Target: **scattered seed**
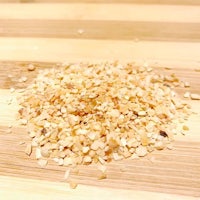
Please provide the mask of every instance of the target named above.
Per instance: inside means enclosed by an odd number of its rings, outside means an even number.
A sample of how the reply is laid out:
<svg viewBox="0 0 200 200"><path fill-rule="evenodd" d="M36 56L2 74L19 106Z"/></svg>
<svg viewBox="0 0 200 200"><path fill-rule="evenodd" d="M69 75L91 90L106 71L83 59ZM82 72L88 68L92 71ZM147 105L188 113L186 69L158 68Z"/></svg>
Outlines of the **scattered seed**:
<svg viewBox="0 0 200 200"><path fill-rule="evenodd" d="M49 150L44 148L42 148L41 153L42 157L48 158L50 155Z"/></svg>
<svg viewBox="0 0 200 200"><path fill-rule="evenodd" d="M184 85L184 87L190 87L190 83L189 82L185 82Z"/></svg>
<svg viewBox="0 0 200 200"><path fill-rule="evenodd" d="M7 104L9 105L13 102L13 98L12 97L7 100Z"/></svg>
<svg viewBox="0 0 200 200"><path fill-rule="evenodd" d="M78 29L78 34L82 35L84 32L84 30L82 29Z"/></svg>
<svg viewBox="0 0 200 200"><path fill-rule="evenodd" d="M134 42L137 42L135 43L139 42L139 38L134 38Z"/></svg>
<svg viewBox="0 0 200 200"><path fill-rule="evenodd" d="M35 65L31 64L29 64L28 67L28 71L34 71L36 69Z"/></svg>
<svg viewBox="0 0 200 200"><path fill-rule="evenodd" d="M143 157L147 154L147 150L146 147L142 146L138 146L140 147L136 148L136 153L139 157Z"/></svg>
<svg viewBox="0 0 200 200"><path fill-rule="evenodd" d="M31 144L29 144L26 146L25 153L29 156L30 156L32 152L32 148Z"/></svg>
<svg viewBox="0 0 200 200"><path fill-rule="evenodd" d="M86 153L91 149L87 146L86 146L82 148L83 153Z"/></svg>
<svg viewBox="0 0 200 200"><path fill-rule="evenodd" d="M99 165L98 168L101 172L105 173L106 169L107 169L105 165Z"/></svg>
<svg viewBox="0 0 200 200"><path fill-rule="evenodd" d="M108 176L104 173L102 171L98 178L98 180L106 179L107 177Z"/></svg>
<svg viewBox="0 0 200 200"><path fill-rule="evenodd" d="M61 157L58 162L58 166L59 164L60 166L64 164L64 161Z"/></svg>
<svg viewBox="0 0 200 200"><path fill-rule="evenodd" d="M10 88L10 92L12 93L16 91L15 90L14 88Z"/></svg>
<svg viewBox="0 0 200 200"><path fill-rule="evenodd" d="M18 82L21 83L28 81L27 80L27 78L23 76L24 77L19 78Z"/></svg>
<svg viewBox="0 0 200 200"><path fill-rule="evenodd" d="M7 135L8 134L11 134L13 132L11 131L13 130L10 129L6 130Z"/></svg>
<svg viewBox="0 0 200 200"><path fill-rule="evenodd" d="M37 161L39 165L43 168L47 165L48 161L43 159L40 159Z"/></svg>
<svg viewBox="0 0 200 200"><path fill-rule="evenodd" d="M173 149L173 145L170 143L171 144L167 144L166 148L167 146L167 149L172 150Z"/></svg>
<svg viewBox="0 0 200 200"><path fill-rule="evenodd" d="M11 129L12 128L12 124L9 124L8 127L9 128Z"/></svg>
<svg viewBox="0 0 200 200"><path fill-rule="evenodd" d="M85 156L84 158L84 162L87 163L91 163L92 162L92 158L89 156Z"/></svg>
<svg viewBox="0 0 200 200"><path fill-rule="evenodd" d="M26 143L24 141L20 141L19 144L20 145L22 145Z"/></svg>
<svg viewBox="0 0 200 200"><path fill-rule="evenodd" d="M21 93L25 92L25 89L18 89L18 92Z"/></svg>
<svg viewBox="0 0 200 200"><path fill-rule="evenodd" d="M59 162L59 158L53 158L53 159L57 164Z"/></svg>
<svg viewBox="0 0 200 200"><path fill-rule="evenodd" d="M185 125L184 124L182 128L184 131L188 131L189 129L189 127Z"/></svg>
<svg viewBox="0 0 200 200"><path fill-rule="evenodd" d="M185 92L184 94L184 98L189 98L190 96L190 92Z"/></svg>
<svg viewBox="0 0 200 200"><path fill-rule="evenodd" d="M146 112L144 111L139 111L138 114L140 116L145 116L146 114Z"/></svg>
<svg viewBox="0 0 200 200"><path fill-rule="evenodd" d="M190 94L191 99L194 100L200 100L200 95L198 94Z"/></svg>
<svg viewBox="0 0 200 200"><path fill-rule="evenodd" d="M27 120L25 119L21 119L21 125L27 125Z"/></svg>
<svg viewBox="0 0 200 200"><path fill-rule="evenodd" d="M64 160L64 164L63 162L64 166L68 166L73 164L73 161L71 157L65 157Z"/></svg>
<svg viewBox="0 0 200 200"><path fill-rule="evenodd" d="M35 151L36 157L36 159L38 159L42 158L41 151L39 148L36 148L36 153Z"/></svg>
<svg viewBox="0 0 200 200"><path fill-rule="evenodd" d="M157 160L156 159L154 156L151 156L149 160L153 163Z"/></svg>
<svg viewBox="0 0 200 200"><path fill-rule="evenodd" d="M12 74L8 74L8 78L13 78L13 75Z"/></svg>
<svg viewBox="0 0 200 200"><path fill-rule="evenodd" d="M195 70L196 72L200 72L200 68L196 68Z"/></svg>
<svg viewBox="0 0 200 200"><path fill-rule="evenodd" d="M70 174L70 170L69 169L65 171L64 178L66 181L68 179Z"/></svg>
<svg viewBox="0 0 200 200"><path fill-rule="evenodd" d="M74 168L70 170L70 172L76 175L80 174L79 173L79 169L78 168Z"/></svg>
<svg viewBox="0 0 200 200"><path fill-rule="evenodd" d="M164 137L168 137L168 134L164 131L160 130L159 134Z"/></svg>
<svg viewBox="0 0 200 200"><path fill-rule="evenodd" d="M77 183L73 182L72 183L70 180L69 185L71 189L76 189L78 185Z"/></svg>
<svg viewBox="0 0 200 200"><path fill-rule="evenodd" d="M164 69L168 70L172 70L172 68L170 67L165 67Z"/></svg>
<svg viewBox="0 0 200 200"><path fill-rule="evenodd" d="M120 169L121 172L126 172L126 168L122 167Z"/></svg>
<svg viewBox="0 0 200 200"><path fill-rule="evenodd" d="M161 150L165 148L165 146L163 142L161 141L157 141L159 142L156 142L155 146L157 150Z"/></svg>

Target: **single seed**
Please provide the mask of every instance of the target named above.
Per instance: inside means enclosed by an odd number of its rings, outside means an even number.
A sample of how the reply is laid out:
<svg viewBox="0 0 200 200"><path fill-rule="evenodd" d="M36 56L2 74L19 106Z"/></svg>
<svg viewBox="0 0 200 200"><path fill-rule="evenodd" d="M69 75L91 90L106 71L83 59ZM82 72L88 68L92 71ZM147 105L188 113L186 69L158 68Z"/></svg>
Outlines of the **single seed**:
<svg viewBox="0 0 200 200"><path fill-rule="evenodd" d="M12 74L8 74L8 78L13 78L13 75Z"/></svg>
<svg viewBox="0 0 200 200"><path fill-rule="evenodd" d="M200 68L196 68L195 70L196 72L200 72Z"/></svg>
<svg viewBox="0 0 200 200"><path fill-rule="evenodd" d="M69 185L71 189L76 189L78 185L77 183L73 182L72 183L70 180Z"/></svg>
<svg viewBox="0 0 200 200"><path fill-rule="evenodd" d="M21 121L21 125L27 125L27 120L26 119L22 119Z"/></svg>
<svg viewBox="0 0 200 200"><path fill-rule="evenodd" d="M185 125L183 125L182 129L186 131L190 130L189 129L189 127Z"/></svg>
<svg viewBox="0 0 200 200"><path fill-rule="evenodd" d="M31 144L29 144L26 146L25 153L29 156L30 156L32 152L32 148Z"/></svg>
<svg viewBox="0 0 200 200"><path fill-rule="evenodd" d="M8 128L12 128L12 124L10 124L9 123Z"/></svg>
<svg viewBox="0 0 200 200"><path fill-rule="evenodd" d="M86 153L91 149L87 146L82 148L83 153Z"/></svg>
<svg viewBox="0 0 200 200"><path fill-rule="evenodd" d="M84 158L84 162L87 163L88 163L92 162L92 158L89 156L85 156Z"/></svg>
<svg viewBox="0 0 200 200"><path fill-rule="evenodd" d="M107 177L108 176L104 173L102 171L98 178L98 180L106 179Z"/></svg>
<svg viewBox="0 0 200 200"><path fill-rule="evenodd" d="M189 98L190 96L190 92L185 92L184 94L184 98Z"/></svg>
<svg viewBox="0 0 200 200"><path fill-rule="evenodd" d="M15 90L14 88L10 88L10 92L12 93L16 91Z"/></svg>
<svg viewBox="0 0 200 200"><path fill-rule="evenodd" d="M168 144L166 147L168 148L166 149L172 150L173 149L173 145L172 144Z"/></svg>
<svg viewBox="0 0 200 200"><path fill-rule="evenodd" d="M184 85L184 87L190 87L190 83L189 82L185 82Z"/></svg>
<svg viewBox="0 0 200 200"><path fill-rule="evenodd" d="M27 77L24 76L20 78L19 81L20 82L26 82L27 81Z"/></svg>
<svg viewBox="0 0 200 200"><path fill-rule="evenodd" d="M48 158L50 155L49 150L44 148L41 150L41 155L46 158Z"/></svg>
<svg viewBox="0 0 200 200"><path fill-rule="evenodd" d="M78 32L81 36L84 32L84 30L82 29L78 29Z"/></svg>
<svg viewBox="0 0 200 200"><path fill-rule="evenodd" d="M72 158L68 157L65 157L63 162L64 166L68 166L73 164Z"/></svg>
<svg viewBox="0 0 200 200"><path fill-rule="evenodd" d="M70 170L69 169L65 171L64 178L66 181L68 179L70 174Z"/></svg>
<svg viewBox="0 0 200 200"><path fill-rule="evenodd" d="M101 172L105 173L106 169L107 169L105 165L99 165L98 168Z"/></svg>
<svg viewBox="0 0 200 200"><path fill-rule="evenodd" d="M147 154L147 150L146 147L140 146L137 148L136 149L136 154L140 157L142 157L146 155Z"/></svg>
<svg viewBox="0 0 200 200"><path fill-rule="evenodd" d="M48 161L43 159L39 159L38 162L39 165L43 168L47 165Z"/></svg>
<svg viewBox="0 0 200 200"><path fill-rule="evenodd" d="M165 67L166 70L172 70L172 68L170 67Z"/></svg>
<svg viewBox="0 0 200 200"><path fill-rule="evenodd" d="M140 116L145 116L146 114L146 112L144 111L139 111L138 114Z"/></svg>
<svg viewBox="0 0 200 200"><path fill-rule="evenodd" d="M158 141L155 145L155 146L157 150L161 150L165 148L165 147L162 141Z"/></svg>
<svg viewBox="0 0 200 200"><path fill-rule="evenodd" d="M159 134L164 137L168 137L168 134L164 131L160 130Z"/></svg>
<svg viewBox="0 0 200 200"><path fill-rule="evenodd" d="M79 169L78 168L74 168L70 170L70 172L75 174L76 175L80 174L79 173Z"/></svg>
<svg viewBox="0 0 200 200"><path fill-rule="evenodd" d="M36 148L35 155L36 153L36 159L38 159L42 158L41 151L39 148Z"/></svg>
<svg viewBox="0 0 200 200"><path fill-rule="evenodd" d="M194 100L200 100L200 95L198 94L190 94L191 99Z"/></svg>
<svg viewBox="0 0 200 200"><path fill-rule="evenodd" d="M24 141L20 141L19 144L20 145L22 145L26 143Z"/></svg>
<svg viewBox="0 0 200 200"><path fill-rule="evenodd" d="M61 157L58 162L58 166L59 164L60 166L64 164L64 161Z"/></svg>
<svg viewBox="0 0 200 200"><path fill-rule="evenodd" d="M36 67L34 66L36 65L30 64L28 66L28 71L34 71Z"/></svg>
<svg viewBox="0 0 200 200"><path fill-rule="evenodd" d="M6 129L6 133L11 134L12 132L11 128L10 130L9 128L7 131Z"/></svg>

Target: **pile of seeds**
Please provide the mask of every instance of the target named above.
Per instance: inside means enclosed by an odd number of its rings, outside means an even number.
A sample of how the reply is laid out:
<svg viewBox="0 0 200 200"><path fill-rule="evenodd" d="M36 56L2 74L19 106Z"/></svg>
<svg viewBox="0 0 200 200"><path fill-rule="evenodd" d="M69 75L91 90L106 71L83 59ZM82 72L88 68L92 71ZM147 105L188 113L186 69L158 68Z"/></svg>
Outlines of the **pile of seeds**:
<svg viewBox="0 0 200 200"><path fill-rule="evenodd" d="M170 146L174 134L178 131L176 125L179 120L188 119L189 107L187 104L181 102L172 88L179 85L179 80L174 74L165 76L154 72L152 68L148 67L137 67L133 64L122 65L117 63L104 63L102 64L70 64L58 68L41 71L38 76L34 81L25 91L20 100L21 107L19 113L23 124L27 125L29 134L32 139L32 144L27 146L26 152L30 155L32 151L32 147L36 147L36 156L41 166L46 165L49 157L59 164L67 166L81 164L99 163L103 164L110 161L144 156L156 149L160 150ZM184 125L182 125L182 132L189 128Z"/></svg>

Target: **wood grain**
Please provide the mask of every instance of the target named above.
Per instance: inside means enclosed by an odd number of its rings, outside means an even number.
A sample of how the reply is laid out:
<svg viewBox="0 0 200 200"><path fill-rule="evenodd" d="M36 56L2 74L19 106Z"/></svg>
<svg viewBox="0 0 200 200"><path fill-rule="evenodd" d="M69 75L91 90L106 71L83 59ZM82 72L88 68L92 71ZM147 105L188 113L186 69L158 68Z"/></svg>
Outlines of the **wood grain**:
<svg viewBox="0 0 200 200"><path fill-rule="evenodd" d="M2 189L0 191L0 195L10 200L14 200L23 198L24 199L44 199L53 200L58 199L63 200L67 198L70 199L80 199L84 200L93 199L95 200L102 196L104 200L110 200L114 196L116 200L126 199L127 200L137 199L138 200L142 200L145 198L156 200L164 199L173 200L173 199L180 200L198 200L194 197L189 197L177 195L167 194L156 193L141 191L124 190L120 189L114 189L103 187L101 188L93 186L88 186L80 185L75 190L69 189L67 183L57 183L46 181L39 181L28 179L9 177L0 176L0 185ZM7 188L12 188L12 193L11 191Z"/></svg>
<svg viewBox="0 0 200 200"><path fill-rule="evenodd" d="M140 60L140 63L147 61L150 63L157 63L161 62L172 66L177 63L177 66L196 68L200 67L200 43L182 42L148 41L134 40L112 40L78 39L80 40L64 38L32 38L0 37L0 60L31 61L61 62L73 62L88 61L93 62L110 60L115 61L113 60L127 61Z"/></svg>
<svg viewBox="0 0 200 200"><path fill-rule="evenodd" d="M200 42L200 23L188 23L180 24L182 23L154 22L136 22L122 21L114 22L116 21L86 20L83 21L69 20L13 20L0 20L1 27L0 32L0 36L13 37L39 37L64 38L101 39L108 40L106 39L121 40L133 40L139 38L142 40L181 41ZM85 34L79 34L78 29L83 29Z"/></svg>
<svg viewBox="0 0 200 200"><path fill-rule="evenodd" d="M70 3L61 3L37 4L31 3L29 4L1 4L0 6L1 10L0 15L0 19L14 19L19 20L28 19L35 20L33 19L52 20L95 20L93 21L99 20L120 22L121 21L146 22L144 21L153 22L160 22L183 23L200 23L200 14L198 6L184 6L170 5L160 6L159 4L149 5L141 4L143 5L131 4L112 4L78 3L74 4ZM123 15L118 14L123 11ZM52 16L52 10L54 11Z"/></svg>
<svg viewBox="0 0 200 200"><path fill-rule="evenodd" d="M176 89L181 99L183 93L187 90L200 94L200 72L194 71L200 67L200 2L196 0L161 0L123 0L58 0L23 0L19 1L11 0L4 4L0 4L0 106L0 196L9 199L24 199L28 198L47 199L109 199L113 198L118 199L150 199L196 199L200 198L200 134L199 130L200 114L200 101L187 101L197 114L192 116L186 124L191 128L186 136L176 135L173 150L156 151L141 159L107 163L107 180L98 180L98 171L96 166L79 166L80 174L71 173L70 179L80 184L75 191L70 190L63 178L66 168L57 166L51 160L45 170L39 167L33 155L29 157L24 153L25 145L31 140L26 133L26 128L20 126L16 119L16 114L19 107L15 98L20 95L20 90L28 86L41 69L55 67L58 62L98 62L119 60L120 62L135 61L139 64L146 62L161 73L176 73L181 80L190 82L192 86L188 89ZM27 72L27 66L30 62L36 66L35 72ZM18 79L22 76L28 76L28 81L24 84L19 84ZM9 90L10 86L16 88L16 92L11 94ZM12 124L12 133L8 133L8 127ZM83 34L78 33L79 28L84 30ZM173 68L165 71L164 66ZM8 4L8 2L15 2L15 4ZM20 145L20 140L25 143ZM10 98L12 102L8 105ZM38 2L42 4L33 4ZM47 4L43 2L52 2Z"/></svg>
<svg viewBox="0 0 200 200"><path fill-rule="evenodd" d="M31 3L52 3L50 2L59 3L57 2L66 3L102 3L106 3L110 4L117 3L127 3L148 4L154 4L169 5L167 4L174 5L200 5L200 2L197 0L0 0L3 2L14 2Z"/></svg>

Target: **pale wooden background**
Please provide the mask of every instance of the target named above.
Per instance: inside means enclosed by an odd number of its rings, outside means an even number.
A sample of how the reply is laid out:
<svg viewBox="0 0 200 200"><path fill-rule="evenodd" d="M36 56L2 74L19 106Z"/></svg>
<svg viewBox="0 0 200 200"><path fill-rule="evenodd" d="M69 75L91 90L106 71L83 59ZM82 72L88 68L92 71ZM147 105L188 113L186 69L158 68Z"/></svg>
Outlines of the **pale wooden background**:
<svg viewBox="0 0 200 200"><path fill-rule="evenodd" d="M80 166L80 175L72 174L71 178L80 184L77 189L73 191L69 189L67 183L62 179L66 168L57 166L50 162L46 169L40 169L32 155L29 159L24 153L25 144L19 145L20 140L28 143L29 139L24 129L15 122L15 114L18 108L15 100L11 105L6 105L10 97L18 95L18 93L10 94L9 87L24 88L35 77L39 69L53 66L59 62L75 62L86 61L93 62L118 60L122 62L135 60L139 63L147 62L164 73L174 72L185 81L191 81L191 91L200 93L200 73L194 70L200 68L200 0L87 0L6 0L0 0L0 139L0 199L89 199L108 199L112 198L121 199L142 199L146 198L159 199L189 199L200 197L200 134L199 130L200 116L200 101L189 102L198 114L191 117L188 123L190 130L187 136L177 136L173 151L167 150L155 152L147 157L139 160L128 160L110 163L108 167L108 179L97 181L97 169L93 167ZM16 82L23 75L28 76L28 82L23 86ZM34 63L37 68L35 72L27 73L27 67L28 63ZM14 124L11 134L7 132L9 124ZM174 69L169 71L163 70L164 66L170 66ZM184 90L178 90L178 94L183 94ZM13 80L7 77L12 74Z"/></svg>

